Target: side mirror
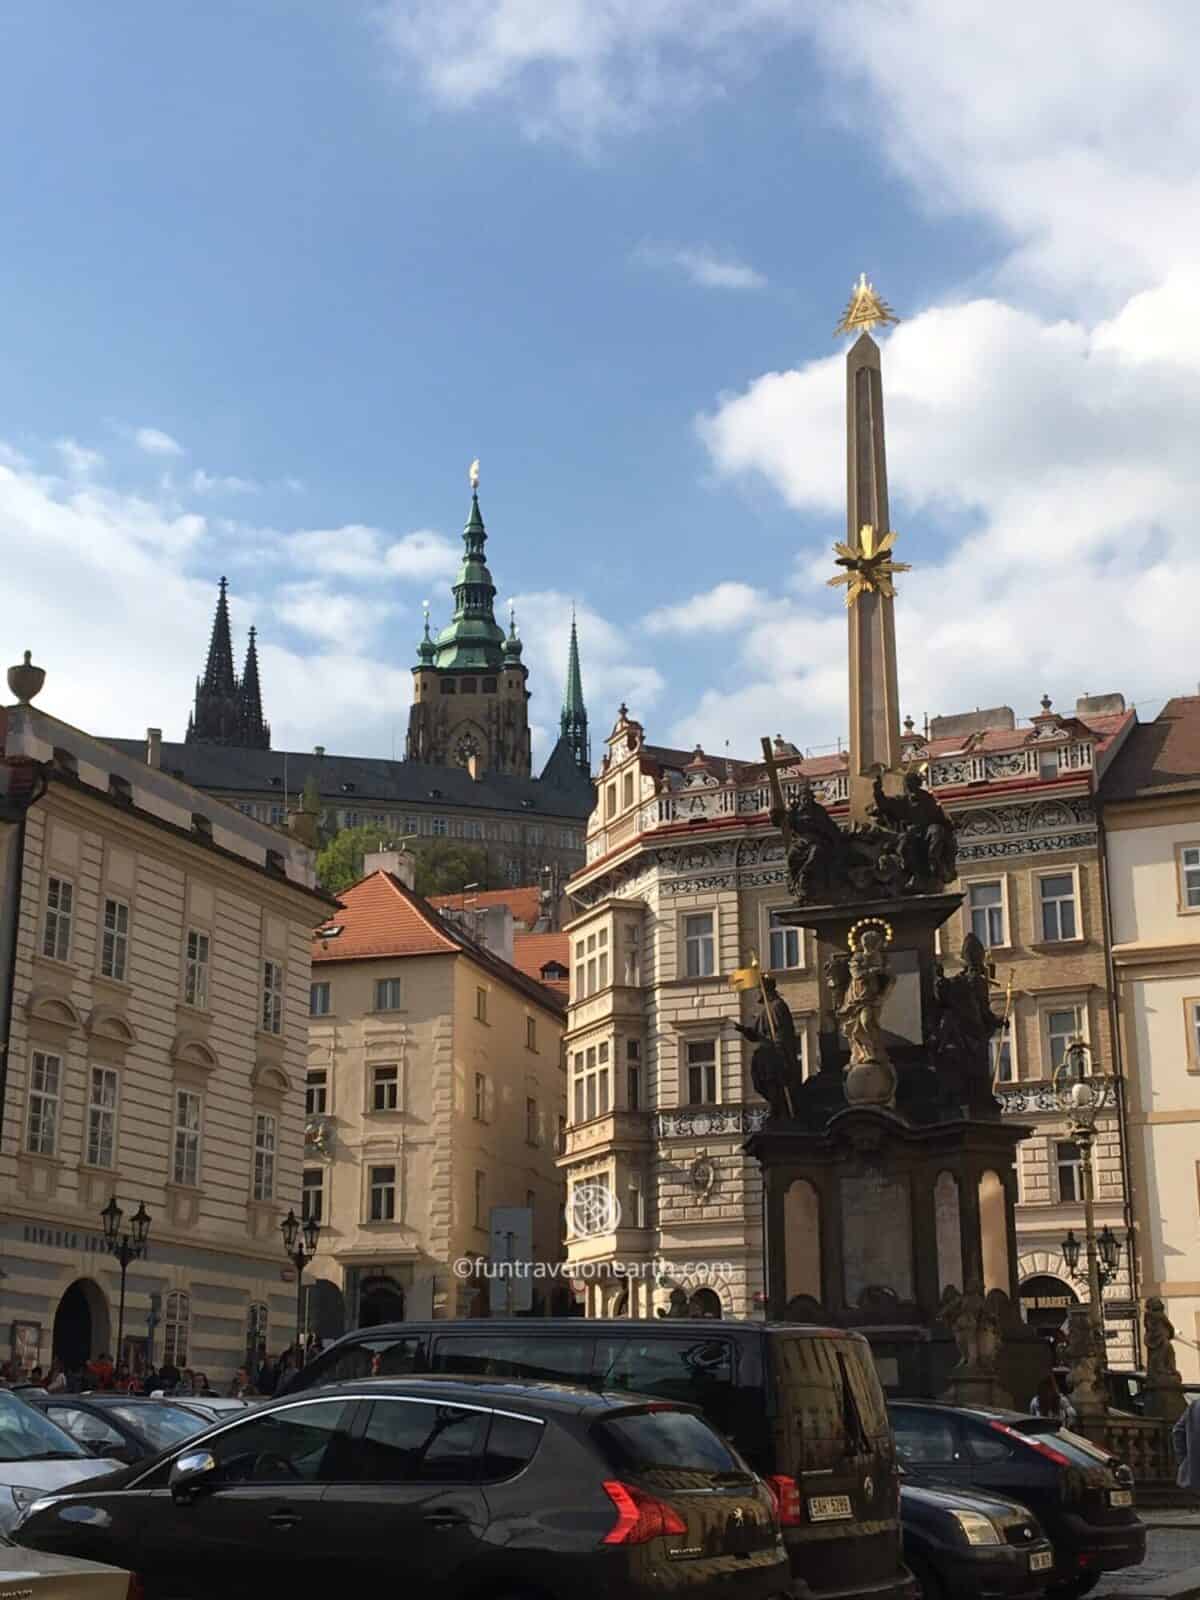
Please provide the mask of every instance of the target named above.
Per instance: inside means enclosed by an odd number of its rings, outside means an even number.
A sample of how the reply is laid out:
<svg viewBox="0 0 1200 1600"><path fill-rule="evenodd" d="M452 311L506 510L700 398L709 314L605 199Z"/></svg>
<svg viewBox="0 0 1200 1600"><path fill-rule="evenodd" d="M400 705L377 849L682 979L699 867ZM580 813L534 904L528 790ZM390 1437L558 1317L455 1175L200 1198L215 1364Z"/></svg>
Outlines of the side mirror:
<svg viewBox="0 0 1200 1600"><path fill-rule="evenodd" d="M197 1450L184 1453L177 1457L170 1470L168 1484L173 1500L177 1503L186 1503L193 1499L200 1490L207 1486L217 1470L217 1462L211 1451Z"/></svg>

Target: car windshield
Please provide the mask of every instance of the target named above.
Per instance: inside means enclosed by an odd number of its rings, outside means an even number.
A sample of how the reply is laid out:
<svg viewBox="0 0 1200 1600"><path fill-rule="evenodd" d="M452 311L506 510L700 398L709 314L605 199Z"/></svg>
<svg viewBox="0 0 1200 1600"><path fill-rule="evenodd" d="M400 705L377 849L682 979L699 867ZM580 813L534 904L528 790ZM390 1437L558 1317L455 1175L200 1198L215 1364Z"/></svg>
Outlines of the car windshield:
<svg viewBox="0 0 1200 1600"><path fill-rule="evenodd" d="M0 1392L0 1462L43 1459L75 1459L88 1454L71 1436L36 1410L11 1394Z"/></svg>
<svg viewBox="0 0 1200 1600"><path fill-rule="evenodd" d="M193 1412L166 1405L151 1404L146 1406L117 1405L107 1408L120 1420L126 1423L157 1450L162 1450L207 1428L209 1424L207 1419Z"/></svg>

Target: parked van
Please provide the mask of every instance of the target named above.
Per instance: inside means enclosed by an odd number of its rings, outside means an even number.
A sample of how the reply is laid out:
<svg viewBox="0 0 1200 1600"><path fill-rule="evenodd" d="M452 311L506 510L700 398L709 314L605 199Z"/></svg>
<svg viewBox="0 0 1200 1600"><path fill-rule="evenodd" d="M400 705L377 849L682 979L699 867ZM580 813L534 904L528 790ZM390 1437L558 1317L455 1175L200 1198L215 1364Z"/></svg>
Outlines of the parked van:
<svg viewBox="0 0 1200 1600"><path fill-rule="evenodd" d="M799 1324L671 1319L653 1321L538 1318L397 1323L358 1330L346 1336L288 1379L281 1394L356 1378L426 1372L565 1381L696 1404L727 1435L775 1492L799 1596L811 1600L910 1600L916 1588L902 1561L897 1466L885 1403L867 1341L854 1333Z"/></svg>

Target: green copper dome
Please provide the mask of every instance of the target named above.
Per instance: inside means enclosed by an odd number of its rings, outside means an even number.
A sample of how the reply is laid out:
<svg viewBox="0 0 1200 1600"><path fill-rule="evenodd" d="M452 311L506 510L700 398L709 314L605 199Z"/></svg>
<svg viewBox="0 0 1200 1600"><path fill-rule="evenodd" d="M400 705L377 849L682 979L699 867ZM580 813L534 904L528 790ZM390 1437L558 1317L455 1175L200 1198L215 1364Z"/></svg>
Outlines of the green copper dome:
<svg viewBox="0 0 1200 1600"><path fill-rule="evenodd" d="M506 637L494 618L495 587L486 563L484 549L487 537L476 492L472 496L471 512L464 530L464 555L454 586L455 608L451 621L439 634L436 641L436 666L441 669L499 670Z"/></svg>
<svg viewBox="0 0 1200 1600"><path fill-rule="evenodd" d="M429 613L428 606L426 606L424 621L424 632L423 637L418 646L417 652L419 663L422 667L431 667L435 662L437 647L430 634Z"/></svg>

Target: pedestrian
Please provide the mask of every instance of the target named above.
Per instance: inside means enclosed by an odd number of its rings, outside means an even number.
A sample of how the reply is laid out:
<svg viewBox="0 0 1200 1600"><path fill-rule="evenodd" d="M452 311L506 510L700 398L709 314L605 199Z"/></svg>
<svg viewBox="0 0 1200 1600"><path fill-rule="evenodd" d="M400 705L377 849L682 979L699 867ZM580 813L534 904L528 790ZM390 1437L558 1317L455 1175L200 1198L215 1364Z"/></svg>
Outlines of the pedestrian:
<svg viewBox="0 0 1200 1600"><path fill-rule="evenodd" d="M175 1392L182 1397L190 1397L195 1395L195 1376L192 1369L187 1368L183 1371Z"/></svg>
<svg viewBox="0 0 1200 1600"><path fill-rule="evenodd" d="M210 1386L206 1373L198 1370L195 1374L194 1387L194 1396L199 1397L210 1396L214 1393Z"/></svg>
<svg viewBox="0 0 1200 1600"><path fill-rule="evenodd" d="M164 1363L159 1372L159 1381L166 1394L169 1395L173 1393L180 1380L180 1373L172 1360L168 1359Z"/></svg>
<svg viewBox="0 0 1200 1600"><path fill-rule="evenodd" d="M1059 1387L1057 1379L1052 1372L1042 1379L1028 1409L1032 1415L1056 1421L1062 1427L1072 1427L1077 1419L1077 1413Z"/></svg>
<svg viewBox="0 0 1200 1600"><path fill-rule="evenodd" d="M64 1393L67 1389L67 1378L61 1358L53 1357L46 1385L48 1393Z"/></svg>
<svg viewBox="0 0 1200 1600"><path fill-rule="evenodd" d="M151 1363L143 1371L140 1389L141 1394L148 1397L161 1387L161 1379Z"/></svg>
<svg viewBox="0 0 1200 1600"><path fill-rule="evenodd" d="M1200 1490L1200 1395L1191 1400L1174 1425L1172 1432L1172 1440L1178 1467L1176 1480L1179 1487L1194 1490Z"/></svg>
<svg viewBox="0 0 1200 1600"><path fill-rule="evenodd" d="M105 1351L98 1356L89 1361L84 1368L85 1378L93 1389L101 1391L112 1390L114 1378L114 1366L111 1356Z"/></svg>
<svg viewBox="0 0 1200 1600"><path fill-rule="evenodd" d="M44 1373L41 1365L34 1365L30 1374L30 1384L39 1387L44 1387Z"/></svg>
<svg viewBox="0 0 1200 1600"><path fill-rule="evenodd" d="M267 1355L264 1348L262 1355L261 1362L255 1375L255 1385L259 1393L265 1396L272 1396L275 1392L280 1378L279 1364Z"/></svg>

